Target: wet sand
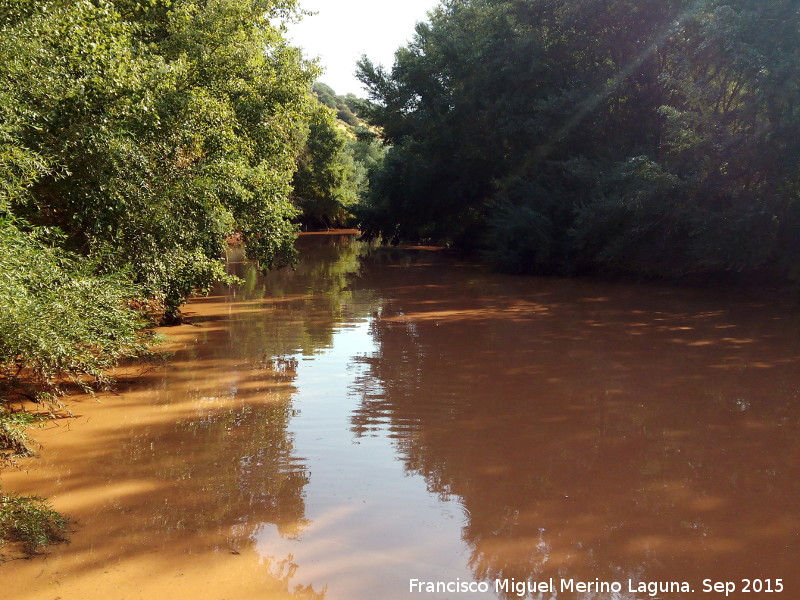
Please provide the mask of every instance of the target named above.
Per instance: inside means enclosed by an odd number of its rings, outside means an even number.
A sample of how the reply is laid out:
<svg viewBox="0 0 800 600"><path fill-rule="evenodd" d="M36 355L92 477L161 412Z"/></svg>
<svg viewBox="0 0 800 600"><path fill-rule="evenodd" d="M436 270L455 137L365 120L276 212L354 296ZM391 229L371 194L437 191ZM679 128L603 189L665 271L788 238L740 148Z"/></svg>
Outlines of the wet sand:
<svg viewBox="0 0 800 600"><path fill-rule="evenodd" d="M558 591L540 596L569 600L648 598L648 594L628 592L628 582L687 582L693 591L661 594L666 600L725 597L701 591L704 578L737 582L736 598L764 597L741 592L742 578L782 579L785 592L766 596L787 599L797 595L796 557L800 548L800 320L795 306L707 291L677 290L662 286L497 276L441 253L419 248L371 252L345 235L319 234L302 237L303 263L296 269L261 277L235 254L230 264L247 282L234 290L220 289L186 307L194 323L166 329L173 359L138 378L121 378L118 393L69 399L74 417L33 433L43 445L42 458L24 461L25 471L4 471L4 488L44 496L75 519L69 544L52 547L47 556L0 565L0 597L18 600L105 598L244 599L323 598L338 600L429 598L497 598L494 580L621 582L622 593ZM491 582L488 594L409 593L409 579Z"/></svg>

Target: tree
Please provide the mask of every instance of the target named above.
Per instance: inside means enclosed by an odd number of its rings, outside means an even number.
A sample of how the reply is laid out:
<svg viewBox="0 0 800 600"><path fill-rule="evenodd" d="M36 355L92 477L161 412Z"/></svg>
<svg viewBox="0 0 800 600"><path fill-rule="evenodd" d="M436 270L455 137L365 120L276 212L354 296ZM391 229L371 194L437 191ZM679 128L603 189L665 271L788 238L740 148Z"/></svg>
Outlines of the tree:
<svg viewBox="0 0 800 600"><path fill-rule="evenodd" d="M785 0L640 1L626 0L447 0L430 13L430 21L418 24L412 42L397 51L391 71L362 58L358 74L370 91L369 117L392 147L372 187L370 205L361 213L367 234L397 241L426 239L469 249L479 248L500 268L520 272L611 270L654 276L703 277L746 273L750 277L797 277L798 115L800 19L796 3Z"/></svg>
<svg viewBox="0 0 800 600"><path fill-rule="evenodd" d="M342 224L351 216L350 211L358 199L359 182L353 157L348 147L346 134L340 129L333 111L323 104L319 104L311 119L304 147L298 158L298 165L293 181L295 202L302 211L302 220L310 226L325 227Z"/></svg>
<svg viewBox="0 0 800 600"><path fill-rule="evenodd" d="M179 308L191 292L206 291L215 280L229 281L222 258L227 236L239 232L249 253L264 269L293 262L296 210L289 198L296 157L315 102L309 90L317 69L284 41L278 20L295 14L295 0L0 0L0 459L31 452L24 428L38 417L14 409L20 399L55 402L66 381L87 388L108 383L107 370L123 357L140 355L150 346L142 313L135 308L154 301L161 305L166 323L179 320ZM60 535L65 522L37 500L1 496L0 537L18 537L31 548Z"/></svg>
<svg viewBox="0 0 800 600"><path fill-rule="evenodd" d="M320 227L343 226L351 222L368 194L370 176L381 164L385 150L375 133L356 114L364 108L364 102L353 95L338 96L332 88L320 82L315 82L313 90L319 101L308 126L293 181L295 203L302 212L300 220L307 227Z"/></svg>
<svg viewBox="0 0 800 600"><path fill-rule="evenodd" d="M0 73L16 123L15 142L44 164L28 191L12 203L13 212L36 225L60 228L67 236L66 247L83 255L100 257L108 272L129 267L148 293L163 300L167 320L174 319L187 295L225 277L221 258L226 236L240 231L251 256L266 268L292 262L295 210L288 198L300 134L312 107L309 89L315 71L267 19L290 11L294 3L268 0L182 0L145 3L106 0L58 2L47 0L33 6L8 0L3 7L3 63Z"/></svg>

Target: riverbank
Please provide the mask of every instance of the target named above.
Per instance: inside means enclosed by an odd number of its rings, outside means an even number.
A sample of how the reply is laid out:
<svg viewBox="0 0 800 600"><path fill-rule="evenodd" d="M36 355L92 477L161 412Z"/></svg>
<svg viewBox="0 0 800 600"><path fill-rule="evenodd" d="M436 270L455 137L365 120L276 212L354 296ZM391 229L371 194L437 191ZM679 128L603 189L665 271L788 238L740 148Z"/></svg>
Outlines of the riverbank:
<svg viewBox="0 0 800 600"><path fill-rule="evenodd" d="M269 359L276 350L258 354L257 360L237 358L231 344L252 350L250 343L280 344L303 337L293 321L284 318L277 324L284 334L264 333L258 341L235 325L259 314L269 315L282 306L302 303L310 296L300 293L283 294L280 282L293 279L293 270L273 271L274 297L266 297L255 265L243 259L243 249L234 245L229 249L228 268L246 281L241 287L216 286L209 296L193 298L184 308L185 323L153 330L165 340L159 348L168 359L160 364L135 362L114 370L115 389L93 395L74 393L64 399L64 411L72 417L50 421L31 433L41 447L40 457L18 459L17 466L2 472L5 491L47 498L55 509L69 518L69 543L48 547L43 555L21 562L25 555L10 544L3 549L9 562L0 566L0 578L15 598L48 598L66 575L76 598L99 594L116 598L121 587L132 584L146 597L161 598L165 581L150 584L151 575L170 563L176 572L192 580L177 597L195 598L235 588L246 598L316 598L312 588L296 593L287 583L292 571L290 556L265 561L251 546L252 529L242 528L240 517L251 509L251 496L238 494L238 483L226 474L227 463L214 443L236 435L230 423L257 420L260 440L271 439L280 447L291 393L291 362ZM310 240L336 254L359 233L355 230L301 234L299 246ZM336 286L337 266L322 271L320 285ZM242 562L263 573L253 581L235 568ZM272 472L261 488L268 491L287 479ZM208 428L217 430L212 443L197 444ZM112 565L125 562L124 575L117 576ZM352 271L354 253L339 268ZM285 528L292 529L291 510L283 518ZM221 491L226 498L208 497L209 490ZM17 587L6 581L12 567ZM133 527L129 521L136 515L142 517Z"/></svg>
<svg viewBox="0 0 800 600"><path fill-rule="evenodd" d="M34 433L42 448L40 458L20 460L19 468L3 473L4 489L48 498L59 512L69 515L73 523L68 545L51 547L47 557L0 566L4 590L17 599L49 598L69 578L70 597L121 598L121 590L134 588L145 598L163 597L165 580L158 575L171 568L171 597L185 598L223 597L227 590L237 589L237 597L290 598L284 577L290 569L287 565L274 564L273 575L252 578L250 561L259 560L250 549L247 574L239 568L249 552L218 522L207 531L208 520L214 521L233 507L212 500L204 486L193 487L190 473L195 466L204 472L227 469L211 447L185 447L209 420L235 416L261 405L262 398L249 397L240 377L258 378L279 393L283 386L275 372L256 367L243 374L235 358L198 356L196 347L222 343L224 327L220 324L240 311L255 310L255 306L233 306L228 296L216 294L190 301L185 310L193 323L158 329L168 339L164 349L173 354L169 363L140 373L135 365L119 371L116 392L70 396L65 403L74 418L52 422ZM142 515L137 528L131 530L126 523L132 514ZM183 500L189 502L179 516L172 511ZM202 549L196 546L198 529L204 532ZM224 521L234 528L237 519L232 516ZM162 386L166 375L172 380Z"/></svg>
<svg viewBox="0 0 800 600"><path fill-rule="evenodd" d="M798 308L734 298L723 292L615 282L495 275L479 265L438 252L403 250L372 251L349 236L313 235L300 238L301 261L295 269L259 275L253 265L232 254L230 268L245 284L195 300L186 308L192 322L166 331L175 344L173 360L135 380L124 380L117 394L79 400L72 409L77 418L42 432L43 457L13 483L20 492L36 491L76 518L71 544L54 547L48 557L0 566L4 590L17 600L97 597L193 600L198 598L367 600L408 598L409 581L545 580L551 577L582 581L687 581L695 588L680 599L702 600L702 580L726 581L746 571L796 587L791 570L798 550L796 456L800 354L797 348ZM580 600L580 594L566 591L563 600ZM479 600L497 599L492 590Z"/></svg>
<svg viewBox="0 0 800 600"><path fill-rule="evenodd" d="M179 327L159 327L154 329L165 341L156 355L147 359L131 360L127 366L118 366L108 373L116 382L112 389L90 394L73 385L65 388L66 395L48 408L40 403L22 401L15 403L14 408L22 421L31 423L25 430L26 442L32 455L13 458L1 473L4 492L11 493L5 498L3 509L4 524L8 527L4 542L0 547L0 565L5 561L32 558L49 552L53 543L68 542L71 530L75 530L76 522L72 514L73 506L69 500L65 501L56 493L52 499L53 488L49 485L31 484L32 477L51 457L51 451L61 452L57 441L59 437L80 428L91 420L106 419L109 406L118 401L124 392L132 390L168 367L163 361L171 354L186 348L191 343L181 331L190 329L188 325ZM76 457L77 448L67 448L70 457Z"/></svg>

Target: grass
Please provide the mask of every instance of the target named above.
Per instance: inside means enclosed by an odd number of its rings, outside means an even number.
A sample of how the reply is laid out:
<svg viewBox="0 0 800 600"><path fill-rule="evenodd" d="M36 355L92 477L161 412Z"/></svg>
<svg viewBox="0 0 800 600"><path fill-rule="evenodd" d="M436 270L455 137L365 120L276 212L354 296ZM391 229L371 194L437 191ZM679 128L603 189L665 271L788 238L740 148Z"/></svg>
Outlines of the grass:
<svg viewBox="0 0 800 600"><path fill-rule="evenodd" d="M53 509L45 499L35 496L24 496L0 494L0 544L10 543L17 545L25 556L31 556L37 554L43 547L56 542L65 541L65 535L68 522L65 517Z"/></svg>
<svg viewBox="0 0 800 600"><path fill-rule="evenodd" d="M42 548L53 543L64 541L68 521L66 517L54 510L45 499L35 496L23 496L3 493L0 489L0 547L11 546L13 551L0 554L0 563L9 555L19 555L29 557L39 553ZM12 464L16 458L35 455L34 443L25 430L49 418L48 414L34 414L24 411L0 410L0 468Z"/></svg>

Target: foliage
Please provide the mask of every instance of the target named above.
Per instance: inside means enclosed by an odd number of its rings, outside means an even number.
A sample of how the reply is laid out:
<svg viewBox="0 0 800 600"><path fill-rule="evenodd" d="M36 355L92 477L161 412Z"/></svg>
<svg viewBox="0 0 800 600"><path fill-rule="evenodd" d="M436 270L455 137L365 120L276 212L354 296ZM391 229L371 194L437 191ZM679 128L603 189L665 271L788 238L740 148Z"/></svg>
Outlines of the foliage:
<svg viewBox="0 0 800 600"><path fill-rule="evenodd" d="M297 171L294 176L294 195L296 203L303 213L303 220L307 223L325 227L343 223L349 217L351 207L357 202L359 182L352 153L349 150L345 133L339 129L333 111L320 103L311 120L305 146L298 159Z"/></svg>
<svg viewBox="0 0 800 600"><path fill-rule="evenodd" d="M10 402L15 399L25 399L52 404L63 391L63 384L70 382L88 390L90 386L107 385L110 381L106 371L123 358L141 355L148 350L153 338L141 332L146 324L141 314L128 304L140 294L140 289L131 282L126 273L102 273L97 264L83 260L51 244L55 235L43 229L23 230L8 221L0 221L0 378L0 463L32 454L32 442L25 430L43 417L11 410Z"/></svg>
<svg viewBox="0 0 800 600"><path fill-rule="evenodd" d="M353 127L358 126L361 122L357 115L358 107L360 103L359 99L352 94L344 96L338 96L331 87L317 80L313 85L313 90L320 103L334 110L338 119L347 125Z"/></svg>
<svg viewBox="0 0 800 600"><path fill-rule="evenodd" d="M59 397L68 382L86 389L109 382L107 370L123 358L145 352L150 340L141 334L145 323L136 306L159 304L168 323L179 319L179 307L192 292L206 292L213 281L228 281L222 258L228 236L236 233L246 243L247 253L265 269L294 262L297 211L290 198L295 161L315 103L310 90L317 69L283 39L281 20L296 16L295 0L0 0L0 444L6 448L3 458L31 453L25 430L32 416L11 410L11 402L25 398L39 402ZM18 527L27 518L6 499L0 535L17 535L33 549L58 529L47 525ZM33 520L50 518L43 506L30 499L27 505Z"/></svg>
<svg viewBox="0 0 800 600"><path fill-rule="evenodd" d="M45 0L32 7L15 0L5 0L0 6L0 81L4 90L3 111L14 130L4 137L13 144L4 161L28 170L0 187L24 184L25 194L16 194L10 209L35 225L60 228L66 235L66 247L83 255L100 257L108 272L128 268L147 293L162 300L168 317L174 316L189 292L206 290L212 281L225 278L221 259L226 237L237 230L248 245L248 253L266 268L293 262L294 210L289 197L299 134L312 106L309 90L315 70L287 45L269 19L291 11L293 2L265 0L183 0L142 3L125 0L66 1Z"/></svg>
<svg viewBox="0 0 800 600"><path fill-rule="evenodd" d="M607 270L666 277L742 276L798 279L800 114L796 100L800 87L800 13L791 0L644 0L580 0L445 0L418 26L412 42L397 51L391 71L362 57L358 75L369 88L372 101L365 113L391 146L382 170L374 175L370 204L361 214L366 233L392 240L427 239L468 248L480 248L495 265L516 272Z"/></svg>
<svg viewBox="0 0 800 600"><path fill-rule="evenodd" d="M14 386L26 380L42 385L66 376L77 382L92 381L103 383L106 379L105 371L121 358L140 354L147 346L147 338L139 334L145 323L140 314L128 306L128 301L139 296L139 290L123 272L99 274L98 266L89 261L80 261L74 256L49 244L45 230L22 231L10 223L0 223L0 312L4 316L0 321L0 382Z"/></svg>
<svg viewBox="0 0 800 600"><path fill-rule="evenodd" d="M293 181L295 203L302 212L300 220L304 226L311 228L343 226L351 222L358 206L368 195L370 175L380 167L386 149L376 135L357 115L364 103L353 95L337 96L332 88L320 82L316 82L313 87L318 103L312 114L303 146L297 160L297 168Z"/></svg>
<svg viewBox="0 0 800 600"><path fill-rule="evenodd" d="M67 520L61 515L52 509L44 499L34 496L24 496L4 495L0 494L0 540L20 543L24 552L29 555L34 554L42 547L55 542L64 540L64 535L67 525Z"/></svg>
<svg viewBox="0 0 800 600"><path fill-rule="evenodd" d="M27 429L40 423L50 416L34 414L24 411L11 411L4 407L0 415L0 466L14 462L16 458L28 457L34 455L33 447L35 443L27 433Z"/></svg>

